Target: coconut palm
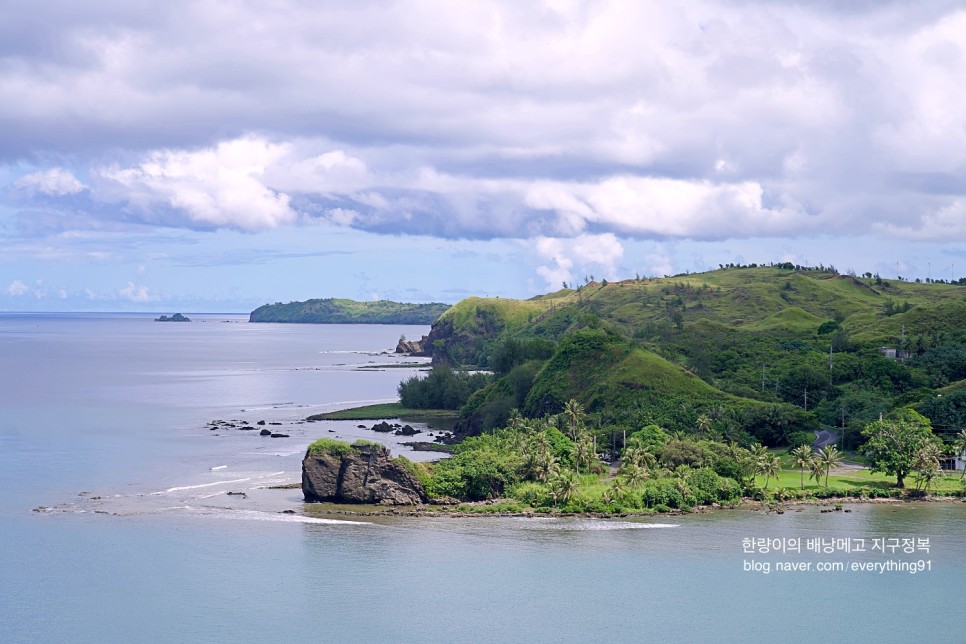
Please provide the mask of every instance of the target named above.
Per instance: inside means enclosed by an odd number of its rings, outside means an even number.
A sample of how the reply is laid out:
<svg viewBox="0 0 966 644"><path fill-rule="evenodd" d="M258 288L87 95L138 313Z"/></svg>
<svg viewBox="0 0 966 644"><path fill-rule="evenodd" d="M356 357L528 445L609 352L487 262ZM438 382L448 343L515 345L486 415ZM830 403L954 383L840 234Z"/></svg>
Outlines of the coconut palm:
<svg viewBox="0 0 966 644"><path fill-rule="evenodd" d="M803 444L791 451L791 454L794 459L794 464L801 468L801 489L804 489L804 478L805 472L810 466L813 456L813 451L811 446L807 444Z"/></svg>
<svg viewBox="0 0 966 644"><path fill-rule="evenodd" d="M825 486L827 489L829 474L831 469L841 464L842 460L842 455L836 447L832 445L827 445L818 451L817 458L824 468L826 480Z"/></svg>
<svg viewBox="0 0 966 644"><path fill-rule="evenodd" d="M550 483L550 491L556 505L557 501L561 501L565 504L569 502L575 494L578 488L578 482L576 474L572 471L568 470L557 475Z"/></svg>
<svg viewBox="0 0 966 644"><path fill-rule="evenodd" d="M584 410L580 403L574 399L570 399L565 405L563 412L568 424L572 438L576 443L578 434L583 424Z"/></svg>
<svg viewBox="0 0 966 644"><path fill-rule="evenodd" d="M750 452L753 459L758 460L768 456L769 453L766 447L765 447L760 443L753 443L749 449Z"/></svg>
<svg viewBox="0 0 966 644"><path fill-rule="evenodd" d="M653 468L657 461L655 456L646 448L628 448L624 453L622 461L628 463L647 469Z"/></svg>
<svg viewBox="0 0 966 644"><path fill-rule="evenodd" d="M814 478L819 486L821 483L821 478L825 471L824 466L816 454L814 455L808 466L810 471L809 478L810 480Z"/></svg>
<svg viewBox="0 0 966 644"><path fill-rule="evenodd" d="M586 465L589 468L596 454L592 440L587 435L583 435L578 438L575 447L575 460L578 472L582 471L582 465Z"/></svg>
<svg viewBox="0 0 966 644"><path fill-rule="evenodd" d="M771 477L775 477L776 481L782 469L781 459L777 456L767 456L759 461L760 473L766 474L766 479L764 489L768 490L768 485Z"/></svg>
<svg viewBox="0 0 966 644"><path fill-rule="evenodd" d="M917 490L922 489L927 491L934 479L942 476L942 471L940 461L942 455L939 446L935 443L928 443L917 452L914 468L915 477L917 482Z"/></svg>
<svg viewBox="0 0 966 644"><path fill-rule="evenodd" d="M966 457L966 429L961 429L959 433L955 437L952 444L953 445L954 455L958 458ZM961 481L966 475L966 467L964 467L961 476Z"/></svg>
<svg viewBox="0 0 966 644"><path fill-rule="evenodd" d="M628 487L635 487L641 484L649 478L649 472L644 468L632 463L622 465L622 475Z"/></svg>
<svg viewBox="0 0 966 644"><path fill-rule="evenodd" d="M697 417L696 426L697 432L700 434L708 434L712 428L713 425L711 417L707 414L702 414Z"/></svg>
<svg viewBox="0 0 966 644"><path fill-rule="evenodd" d="M736 442L730 441L727 446L727 454L737 461L740 461L743 457L747 455L747 451L743 448Z"/></svg>

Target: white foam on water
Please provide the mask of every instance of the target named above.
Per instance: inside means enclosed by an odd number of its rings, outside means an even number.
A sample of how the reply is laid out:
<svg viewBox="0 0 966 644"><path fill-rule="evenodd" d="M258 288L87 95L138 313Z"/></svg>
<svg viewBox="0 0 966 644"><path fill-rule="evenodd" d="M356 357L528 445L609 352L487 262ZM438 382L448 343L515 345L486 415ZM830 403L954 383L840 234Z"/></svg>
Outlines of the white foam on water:
<svg viewBox="0 0 966 644"><path fill-rule="evenodd" d="M226 465L222 465L218 466L215 466L210 468L211 471L215 471L225 469L229 466Z"/></svg>
<svg viewBox="0 0 966 644"><path fill-rule="evenodd" d="M579 531L602 531L625 530L657 529L678 528L680 524L650 523L644 523L621 521L595 520L572 520L550 519L544 522L535 522L532 528L542 530ZM526 519L527 523L533 520Z"/></svg>
<svg viewBox="0 0 966 644"><path fill-rule="evenodd" d="M205 516L228 519L239 520L298 523L330 525L362 525L371 526L376 524L369 522L319 518L296 514L277 513L249 510L220 510L216 511L206 510L197 510L188 506L184 506L190 513Z"/></svg>
<svg viewBox="0 0 966 644"><path fill-rule="evenodd" d="M229 480L186 486L180 486L172 487L162 491L152 492L151 495L160 495L180 491L203 488L226 484L246 482L252 480L252 477L239 479Z"/></svg>

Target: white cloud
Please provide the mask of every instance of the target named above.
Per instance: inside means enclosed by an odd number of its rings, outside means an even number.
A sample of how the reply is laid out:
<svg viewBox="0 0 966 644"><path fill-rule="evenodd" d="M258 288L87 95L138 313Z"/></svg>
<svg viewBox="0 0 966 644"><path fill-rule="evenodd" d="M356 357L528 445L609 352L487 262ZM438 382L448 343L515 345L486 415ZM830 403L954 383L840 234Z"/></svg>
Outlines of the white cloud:
<svg viewBox="0 0 966 644"><path fill-rule="evenodd" d="M14 203L20 220L63 240L74 230L162 226L256 232L321 221L382 234L428 235L452 239L534 239L542 277L553 285L582 276L586 265L606 274L620 261L617 247L635 238L667 243L840 235L945 242L966 242L965 182L966 9L954 2L910 3L767 3L745 0L491 2L471 5L419 0L318 5L281 0L267 12L253 4L198 3L173 0L148 16L124 3L96 3L86 12L61 11L54 0L39 24L26 6L4 12L10 33L28 34L7 44L0 80L0 121L14 124L0 142L0 161L25 173L0 194ZM654 251L647 270L673 272L668 254ZM89 257L111 257L111 248L97 247Z"/></svg>
<svg viewBox="0 0 966 644"><path fill-rule="evenodd" d="M575 280L574 270L582 271L578 278L593 274L596 279L612 279L617 277L617 267L624 254L624 247L613 234L607 233L597 235L585 234L570 238L560 238L540 237L535 240L534 249L538 257L546 263L537 268L537 272L546 282L548 287L556 289L565 281L569 283Z"/></svg>
<svg viewBox="0 0 966 644"><path fill-rule="evenodd" d="M132 282L128 282L125 286L118 289L118 298L139 303L156 301L161 298L149 292L149 288L143 285L136 285Z"/></svg>
<svg viewBox="0 0 966 644"><path fill-rule="evenodd" d="M296 221L296 214L290 207L290 195L275 191L264 184L266 169L284 158L289 149L288 145L271 143L258 137L245 137L220 143L216 146L195 151L166 150L154 152L146 160L135 167L125 168L113 167L100 169L101 176L117 184L109 187L117 199L128 204L144 218L150 220L157 217L153 211L160 207L170 207L186 214L190 221L204 226L234 228L246 231L261 230Z"/></svg>
<svg viewBox="0 0 966 644"><path fill-rule="evenodd" d="M29 286L20 280L14 280L6 289L7 294L13 296L20 296L26 294L30 290Z"/></svg>
<svg viewBox="0 0 966 644"><path fill-rule="evenodd" d="M951 204L926 213L916 222L904 225L900 225L888 223L876 225L877 229L884 233L897 238L921 241L932 241L939 242L966 238L966 198L955 199Z"/></svg>
<svg viewBox="0 0 966 644"><path fill-rule="evenodd" d="M669 275L674 273L672 260L667 249L663 244L659 244L652 253L648 253L645 257L646 267L646 275L661 277L659 276Z"/></svg>
<svg viewBox="0 0 966 644"><path fill-rule="evenodd" d="M55 196L62 196L73 195L85 190L86 186L77 179L71 172L59 167L53 167L48 169L23 175L14 181L13 186L21 190Z"/></svg>

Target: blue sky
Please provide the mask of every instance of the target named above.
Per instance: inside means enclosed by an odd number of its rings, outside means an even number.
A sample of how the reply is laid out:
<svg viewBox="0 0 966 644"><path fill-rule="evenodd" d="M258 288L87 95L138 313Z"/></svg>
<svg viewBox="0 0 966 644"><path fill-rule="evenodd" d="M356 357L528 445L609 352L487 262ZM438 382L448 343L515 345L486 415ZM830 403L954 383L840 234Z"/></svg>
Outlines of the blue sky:
<svg viewBox="0 0 966 644"><path fill-rule="evenodd" d="M958 278L966 273L966 10L957 2L774 3L748 0L661 2L574 1L463 3L424 1L325 3L189 2L103 2L4 3L0 52L0 310L247 311L263 303L332 296L454 302L468 295L528 297L589 276L615 278L708 270L720 263L790 261L909 277Z"/></svg>

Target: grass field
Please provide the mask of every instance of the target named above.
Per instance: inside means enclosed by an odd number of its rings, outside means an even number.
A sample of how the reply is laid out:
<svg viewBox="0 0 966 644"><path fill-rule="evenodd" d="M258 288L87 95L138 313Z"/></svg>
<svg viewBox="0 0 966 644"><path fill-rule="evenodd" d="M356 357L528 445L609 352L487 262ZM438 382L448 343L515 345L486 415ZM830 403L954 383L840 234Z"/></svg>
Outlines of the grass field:
<svg viewBox="0 0 966 644"><path fill-rule="evenodd" d="M843 493L856 491L862 488L885 490L896 490L896 477L877 473L873 473L866 469L841 470L837 473L830 474L828 481L829 490ZM801 470L786 469L781 472L777 482L774 477L769 480L768 491L772 492L778 488L801 490ZM932 482L929 492L938 494L960 492L963 488L960 482L960 472ZM805 472L805 490L815 492L825 489L823 476L821 486L813 479L809 479L809 472ZM905 482L905 490L915 490L915 481L910 475ZM755 484L764 488L765 476L757 476Z"/></svg>
<svg viewBox="0 0 966 644"><path fill-rule="evenodd" d="M413 422L438 421L449 421L454 422L458 417L458 411L450 410L414 409L403 407L401 403L384 403L364 406L331 412L310 416L307 420L376 420L399 419Z"/></svg>

